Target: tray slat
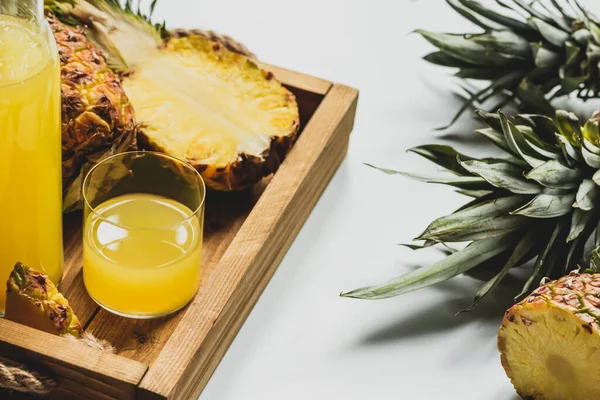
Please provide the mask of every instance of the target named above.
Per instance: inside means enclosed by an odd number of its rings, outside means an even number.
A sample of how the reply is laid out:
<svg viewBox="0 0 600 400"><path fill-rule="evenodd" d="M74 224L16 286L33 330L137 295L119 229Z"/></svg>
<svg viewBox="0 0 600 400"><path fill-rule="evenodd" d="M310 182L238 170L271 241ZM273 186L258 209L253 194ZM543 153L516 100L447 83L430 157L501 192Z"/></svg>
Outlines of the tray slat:
<svg viewBox="0 0 600 400"><path fill-rule="evenodd" d="M81 343L72 341L27 327L4 319L0 319L0 351L1 355L39 369L52 371L54 375L60 376L59 383L63 389L77 393L88 393L91 397L105 395L121 399L134 399L136 394L136 388L146 371L148 366L130 359L91 348Z"/></svg>

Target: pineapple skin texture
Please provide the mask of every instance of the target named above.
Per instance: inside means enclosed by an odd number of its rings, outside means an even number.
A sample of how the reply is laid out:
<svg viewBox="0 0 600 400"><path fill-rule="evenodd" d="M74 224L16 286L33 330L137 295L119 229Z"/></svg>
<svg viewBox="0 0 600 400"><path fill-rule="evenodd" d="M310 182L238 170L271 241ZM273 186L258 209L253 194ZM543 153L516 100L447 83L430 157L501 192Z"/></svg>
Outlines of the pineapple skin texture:
<svg viewBox="0 0 600 400"><path fill-rule="evenodd" d="M120 77L109 68L103 55L86 37L80 29L64 25L51 12L47 12L46 17L56 42L61 66L62 141L62 174L63 196L65 200L65 209L69 211L80 207L80 191L83 177L94 163L108 156L121 152L136 149L136 125L134 111L121 85Z"/></svg>
<svg viewBox="0 0 600 400"><path fill-rule="evenodd" d="M501 361L505 371L519 395L524 399L535 400L588 400L599 399L600 392L600 274L592 274L572 272L570 274L540 287L529 296L509 309L505 314L498 334L498 348L501 354Z"/></svg>
<svg viewBox="0 0 600 400"><path fill-rule="evenodd" d="M298 107L295 96L275 79L274 75L259 68L256 63L241 54L231 51L221 44L205 37L193 34L186 35L184 31L179 31L177 37L166 39L163 48L168 51L184 54L190 51L203 53L210 60L217 64L222 66L223 71L239 70L237 76L255 83L259 87L279 99L278 108L286 110L271 121L273 130L278 133L270 135L270 141L267 147L259 154L249 154L245 152L239 152L236 158L227 162L207 163L203 162L201 156L195 156L194 151L190 149L184 156L177 154L173 154L150 132L141 124L138 135L138 141L141 148L162 152L184 159L194 167L202 176L208 188L219 191L237 191L242 190L258 182L264 177L276 172L295 141L300 124Z"/></svg>
<svg viewBox="0 0 600 400"><path fill-rule="evenodd" d="M18 262L14 268L7 282L7 295L5 315L6 319L29 326L33 328L57 335L69 334L77 338L82 338L83 330L80 322L70 306L68 301L48 278L48 276L34 270Z"/></svg>

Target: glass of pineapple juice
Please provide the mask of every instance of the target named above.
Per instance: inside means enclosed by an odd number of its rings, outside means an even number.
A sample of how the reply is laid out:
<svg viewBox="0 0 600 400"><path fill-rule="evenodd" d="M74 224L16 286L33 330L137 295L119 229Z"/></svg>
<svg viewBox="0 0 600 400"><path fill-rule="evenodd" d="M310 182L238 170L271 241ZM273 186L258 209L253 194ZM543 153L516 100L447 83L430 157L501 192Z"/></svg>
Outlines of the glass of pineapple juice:
<svg viewBox="0 0 600 400"><path fill-rule="evenodd" d="M102 307L113 313L130 318L153 318L173 313L186 305L195 296L200 284L205 186L200 174L188 163L160 153L150 152L127 152L110 157L95 165L88 173L83 184L84 213L83 242L83 275L86 288L91 297Z"/></svg>
<svg viewBox="0 0 600 400"><path fill-rule="evenodd" d="M56 44L49 27L42 14L43 0L0 0L0 222L0 317L4 315L6 282L16 262L21 262L48 275L56 285L60 282L63 264L62 229L61 129L60 66Z"/></svg>

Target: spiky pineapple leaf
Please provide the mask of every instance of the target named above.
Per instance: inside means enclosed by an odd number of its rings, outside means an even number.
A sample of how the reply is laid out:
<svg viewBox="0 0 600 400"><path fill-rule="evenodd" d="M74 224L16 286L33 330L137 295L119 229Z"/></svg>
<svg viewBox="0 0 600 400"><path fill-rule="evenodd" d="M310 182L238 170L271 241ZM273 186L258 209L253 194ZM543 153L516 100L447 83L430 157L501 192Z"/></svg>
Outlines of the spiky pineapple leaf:
<svg viewBox="0 0 600 400"><path fill-rule="evenodd" d="M529 179L535 180L545 187L553 189L570 189L578 187L582 174L582 170L567 167L558 160L549 160L537 166L527 173L525 176Z"/></svg>
<svg viewBox="0 0 600 400"><path fill-rule="evenodd" d="M579 209L575 209L572 214L572 218L570 231L566 241L570 242L576 239L580 236L593 214L593 211L586 211Z"/></svg>
<svg viewBox="0 0 600 400"><path fill-rule="evenodd" d="M556 125L560 133L568 140L570 144L577 147L581 146L582 140L583 139L581 127L580 122L578 118L574 113L561 110L557 110L556 115Z"/></svg>
<svg viewBox="0 0 600 400"><path fill-rule="evenodd" d="M526 180L523 176L522 169L510 163L501 161L494 161L490 162L475 160L460 161L460 163L466 170L473 174L481 177L494 186L500 188L505 189L513 193L522 194L536 194L541 192L543 188L535 182Z"/></svg>
<svg viewBox="0 0 600 400"><path fill-rule="evenodd" d="M423 57L424 60L437 65L458 68L466 68L471 65L457 58L445 53L442 51L435 51Z"/></svg>
<svg viewBox="0 0 600 400"><path fill-rule="evenodd" d="M592 254L590 262L590 266L591 272L596 273L600 273L600 248L597 248L592 251Z"/></svg>
<svg viewBox="0 0 600 400"><path fill-rule="evenodd" d="M382 299L396 296L429 286L452 278L468 270L514 246L514 235L505 235L473 242L464 248L448 256L439 262L427 267L423 267L380 285L365 287L340 294L343 297L366 299Z"/></svg>
<svg viewBox="0 0 600 400"><path fill-rule="evenodd" d="M490 186L485 180L479 177L471 176L440 177L429 177L405 172L379 167L366 163L364 164L370 167L376 169L389 175L401 175L416 180L428 183L434 183L450 185L465 190L484 190L489 188Z"/></svg>
<svg viewBox="0 0 600 400"><path fill-rule="evenodd" d="M451 172L463 176L468 176L472 175L468 170L463 167L457 159L458 156L463 160L471 160L472 158L456 151L453 147L445 145L423 145L406 150L417 154L429 160Z"/></svg>
<svg viewBox="0 0 600 400"><path fill-rule="evenodd" d="M419 245L420 244L412 244L400 243L399 246L407 247L408 248L412 250L419 250L431 247L436 245L438 242L431 240L425 240L423 244Z"/></svg>
<svg viewBox="0 0 600 400"><path fill-rule="evenodd" d="M435 220L415 240L434 240L440 242L455 242L479 240L495 236L500 236L519 229L527 223L527 218L519 218L509 215L509 212L521 206L524 200L521 196L510 196L482 202L449 215Z"/></svg>
<svg viewBox="0 0 600 400"><path fill-rule="evenodd" d="M548 22L536 17L532 17L529 21L539 31L546 41L559 48L563 46L565 42L569 39L569 33L554 26L549 23Z"/></svg>
<svg viewBox="0 0 600 400"><path fill-rule="evenodd" d="M555 243L566 223L566 219L559 219L554 228L551 235L546 244L543 250L537 258L532 273L526 282L521 292L515 297L515 301L517 301L529 293L532 285L536 279L540 279L544 270L549 270L552 265L553 260L548 260Z"/></svg>
<svg viewBox="0 0 600 400"><path fill-rule="evenodd" d="M531 147L529 146L522 133L513 122L511 122L505 114L499 113L502 129L507 143L510 150L514 155L518 155L530 165L535 168L545 162L541 159L534 156Z"/></svg>
<svg viewBox="0 0 600 400"><path fill-rule="evenodd" d="M559 191L550 190L546 189L543 193L538 194L535 198L528 203L512 212L515 215L520 215L532 218L554 218L569 214L572 210L572 205L575 199L575 193L563 193Z"/></svg>
<svg viewBox="0 0 600 400"><path fill-rule="evenodd" d="M584 160L587 165L595 169L600 168L600 155L594 153L589 151L587 147L588 146L583 145L581 149L581 153ZM586 141L585 138L584 141Z"/></svg>
<svg viewBox="0 0 600 400"><path fill-rule="evenodd" d="M485 7L478 2L473 0L459 0L462 5L475 12L487 18L488 19L522 34L526 37L530 37L535 34L535 30L525 23L521 21L503 15Z"/></svg>
<svg viewBox="0 0 600 400"><path fill-rule="evenodd" d="M536 244L540 232L533 230L531 230L524 235L518 242L515 247L514 250L508 260L500 271L491 279L482 286L476 294L472 304L461 312L467 312L471 310L481 302L490 292L494 290L513 267L522 261Z"/></svg>
<svg viewBox="0 0 600 400"><path fill-rule="evenodd" d="M591 179L584 179L581 183L576 194L576 200L573 206L585 211L589 211L593 209L600 194L600 187L594 183Z"/></svg>

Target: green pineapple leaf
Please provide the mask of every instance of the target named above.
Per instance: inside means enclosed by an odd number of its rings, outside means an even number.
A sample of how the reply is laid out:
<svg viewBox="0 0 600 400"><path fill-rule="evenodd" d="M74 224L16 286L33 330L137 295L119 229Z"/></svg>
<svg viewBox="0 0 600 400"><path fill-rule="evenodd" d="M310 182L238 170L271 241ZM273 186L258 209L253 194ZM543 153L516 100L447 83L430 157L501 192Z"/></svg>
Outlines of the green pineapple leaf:
<svg viewBox="0 0 600 400"><path fill-rule="evenodd" d="M504 114L479 113L489 126L478 131L500 148L505 155L501 158L474 158L462 159L460 154L448 146L420 146L415 152L450 171L470 174L443 178L431 178L390 170L383 172L415 178L428 182L449 184L458 187L457 191L470 197L469 201L453 213L434 220L417 239L445 245L456 242L469 242L466 247L427 267L421 268L380 285L358 289L342 294L347 297L374 299L391 297L443 281L472 270L466 275L481 276L481 268L488 268L486 282L475 296L474 305L479 304L509 274L509 270L532 259L530 274L517 298L522 298L544 277L556 278L585 261L593 268L600 269L598 250L593 257L585 257L586 246L600 247L600 213L596 207L600 194L600 169L588 160L590 156L600 156L598 125L599 112L581 127L581 122L568 112L558 111L554 119L541 115L525 114L510 118ZM490 251L490 244L498 248Z"/></svg>
<svg viewBox="0 0 600 400"><path fill-rule="evenodd" d="M465 111L473 105L486 99L496 99L502 103L511 102L527 112L550 115L555 113L550 101L554 98L574 93L581 99L600 97L600 63L600 28L597 18L583 8L562 6L556 0L538 0L533 2L520 0L507 1L497 0L499 7L491 7L474 0L446 0L450 7L464 18L474 24L475 30L467 33L440 33L421 30L415 30L438 50L424 59L436 65L458 69L455 75L463 79L475 79L490 82L481 89L467 96L465 103L457 112L450 125Z"/></svg>
<svg viewBox="0 0 600 400"><path fill-rule="evenodd" d="M522 259L526 257L534 246L535 246L540 233L534 230L531 230L524 235L517 243L512 254L501 270L491 279L482 286L477 293L472 304L467 308L460 312L466 312L470 311L482 301L485 296L495 289L512 268L518 264Z"/></svg>
<svg viewBox="0 0 600 400"><path fill-rule="evenodd" d="M514 246L514 236L510 234L477 241L454 253L439 262L427 267L423 267L380 285L365 287L340 294L343 297L366 299L382 299L400 295L444 281L463 273L502 252Z"/></svg>
<svg viewBox="0 0 600 400"><path fill-rule="evenodd" d="M495 187L505 189L513 193L522 194L536 194L541 192L543 187L535 182L528 181L523 175L522 169L515 165L505 161L499 161L489 162L476 160L461 161L460 163L466 170L475 175L479 176Z"/></svg>

